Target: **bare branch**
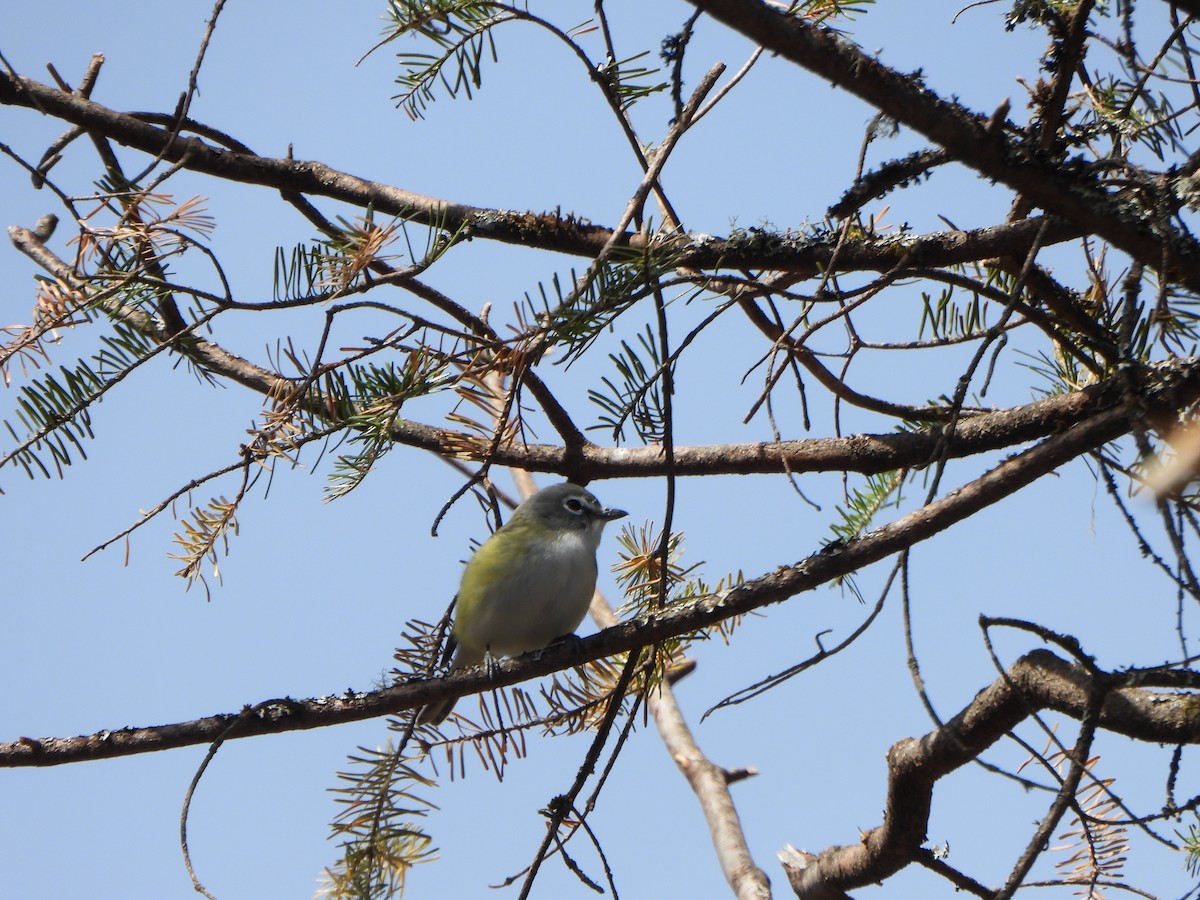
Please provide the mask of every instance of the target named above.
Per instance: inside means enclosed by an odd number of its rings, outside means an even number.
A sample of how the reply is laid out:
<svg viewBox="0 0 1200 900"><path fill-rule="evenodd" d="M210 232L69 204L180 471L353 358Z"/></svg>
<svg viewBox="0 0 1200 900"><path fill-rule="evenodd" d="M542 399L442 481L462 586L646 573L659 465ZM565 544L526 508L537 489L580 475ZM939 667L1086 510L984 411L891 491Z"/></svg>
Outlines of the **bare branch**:
<svg viewBox="0 0 1200 900"><path fill-rule="evenodd" d="M829 848L818 855L805 857L806 865L789 867L789 881L798 898L805 900L829 896L829 890L841 891L882 881L921 856L931 808L933 787L940 778L973 760L1026 718L1042 710L1052 710L1083 722L1090 714L1096 680L1083 666L1073 665L1047 650L1035 650L1016 661L1005 673L985 689L953 719L920 738L900 740L888 751L888 789L884 823L868 832L855 844ZM1100 707L1097 727L1145 741L1192 744L1200 742L1200 721L1189 692L1171 694L1126 687L1109 692Z"/></svg>
<svg viewBox="0 0 1200 900"><path fill-rule="evenodd" d="M0 104L46 108L47 113L196 172L293 193L327 197L457 233L463 238L481 238L594 258L608 246L644 249L644 236L590 224L574 216L483 208L422 195L335 170L319 162L257 156L235 140L221 140L232 148L222 149L195 137L173 136L170 129L152 125L151 121L175 122L172 116L120 113L92 101L26 78L0 72ZM1023 255L1039 229L1038 219L969 232L942 232L921 237L907 236L846 242L838 254L839 271L893 269L899 248L908 253L912 265L945 265L998 255ZM800 235L793 237L772 235L762 241L701 237L694 239L684 235L663 246L676 254L680 265L699 269L715 267L767 268L810 276L819 274L831 257L837 241ZM1042 242L1049 245L1081 236L1087 230L1063 219L1054 219ZM207 126L189 121L187 131L214 136L220 134Z"/></svg>
<svg viewBox="0 0 1200 900"><path fill-rule="evenodd" d="M1125 411L1116 408L1100 414L1008 460L967 485L843 546L830 546L795 565L783 567L717 595L708 596L603 630L581 641L554 644L535 658L529 655L499 663L493 673L483 669L456 671L440 679L418 681L371 693L286 702L266 709L239 736L312 728L392 714L425 705L431 701L506 686L600 658L641 648L665 639L694 633L720 622L781 601L855 571L924 540L1030 484L1039 477L1121 435ZM229 724L229 714L172 725L107 731L79 738L20 739L0 746L0 766L55 765L70 762L127 755L211 741ZM1172 731L1170 737L1144 738L1173 743L1193 740Z"/></svg>
<svg viewBox="0 0 1200 900"><path fill-rule="evenodd" d="M1002 129L990 127L990 118L974 113L957 103L940 98L917 77L899 73L870 56L839 35L760 0L690 0L695 6L767 49L811 71L917 131L965 165L1016 190L1035 205L1065 218L1078 228L1101 236L1148 266L1162 267L1166 251L1170 274L1194 291L1200 291L1200 244L1181 231L1158 223L1159 215L1148 216L1128 200L1106 191L1096 175L1063 167L1053 159L1011 139Z"/></svg>
<svg viewBox="0 0 1200 900"><path fill-rule="evenodd" d="M1022 406L962 419L949 439L935 430L791 441L674 447L673 473L683 476L843 470L868 474L924 466L940 451L952 459L1011 446L1051 434L1121 404L1129 387L1124 375L1082 389ZM642 477L665 473L667 464L658 448L606 448L590 443L574 446L510 443L493 451L475 436L400 418L391 425L391 438L398 443L457 458L489 460L495 465L559 474L583 482L606 478ZM297 383L229 352L210 340L193 335L186 344L173 348L211 371L271 398L290 395ZM1144 412L1170 415L1190 405L1200 394L1200 360L1182 359L1145 367L1142 375ZM54 256L29 228L9 227L9 235L15 246L52 274L81 292L92 290L68 265ZM150 315L124 307L112 315L158 337L158 330ZM308 406L313 413L328 418L330 407L315 399ZM1124 432L1140 419L1129 413Z"/></svg>

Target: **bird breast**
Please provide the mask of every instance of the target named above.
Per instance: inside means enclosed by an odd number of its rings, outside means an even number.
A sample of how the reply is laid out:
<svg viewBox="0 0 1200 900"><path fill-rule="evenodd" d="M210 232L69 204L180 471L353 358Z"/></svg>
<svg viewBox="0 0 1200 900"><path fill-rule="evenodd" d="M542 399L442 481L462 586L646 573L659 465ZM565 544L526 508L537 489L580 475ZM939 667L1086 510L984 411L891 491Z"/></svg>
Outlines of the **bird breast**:
<svg viewBox="0 0 1200 900"><path fill-rule="evenodd" d="M460 642L490 651L493 656L513 656L545 647L556 639L574 632L586 614L595 588L596 576L595 546L587 531L560 534L554 539L534 542L523 561L487 586L472 618L472 627L457 635Z"/></svg>

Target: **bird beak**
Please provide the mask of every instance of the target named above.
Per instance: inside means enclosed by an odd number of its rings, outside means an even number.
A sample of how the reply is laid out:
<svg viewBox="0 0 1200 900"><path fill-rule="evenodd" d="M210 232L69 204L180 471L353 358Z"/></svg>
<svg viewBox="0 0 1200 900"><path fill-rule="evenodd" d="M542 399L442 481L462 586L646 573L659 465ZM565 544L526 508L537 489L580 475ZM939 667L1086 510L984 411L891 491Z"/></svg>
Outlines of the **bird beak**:
<svg viewBox="0 0 1200 900"><path fill-rule="evenodd" d="M609 521L625 517L629 514L625 510L609 508L604 508L597 513L597 517L605 521Z"/></svg>

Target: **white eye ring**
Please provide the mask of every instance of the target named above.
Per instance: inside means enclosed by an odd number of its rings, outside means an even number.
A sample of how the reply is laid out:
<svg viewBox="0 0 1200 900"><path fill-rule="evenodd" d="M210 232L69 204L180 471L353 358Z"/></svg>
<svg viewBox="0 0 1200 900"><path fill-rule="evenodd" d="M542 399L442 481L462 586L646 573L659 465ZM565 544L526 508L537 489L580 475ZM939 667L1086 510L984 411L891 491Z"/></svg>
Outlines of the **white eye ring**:
<svg viewBox="0 0 1200 900"><path fill-rule="evenodd" d="M570 497L563 500L563 507L570 512L577 514L583 511L583 503L578 498Z"/></svg>

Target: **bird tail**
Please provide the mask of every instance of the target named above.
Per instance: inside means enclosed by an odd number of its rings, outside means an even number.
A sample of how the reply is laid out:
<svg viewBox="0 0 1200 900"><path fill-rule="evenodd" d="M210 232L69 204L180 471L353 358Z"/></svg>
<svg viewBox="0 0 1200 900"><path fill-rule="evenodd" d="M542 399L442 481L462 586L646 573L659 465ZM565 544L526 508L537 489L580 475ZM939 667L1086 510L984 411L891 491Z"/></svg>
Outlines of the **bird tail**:
<svg viewBox="0 0 1200 900"><path fill-rule="evenodd" d="M443 700L428 704L419 711L416 721L422 725L438 725L442 723L452 710L457 701L458 697L450 697Z"/></svg>
<svg viewBox="0 0 1200 900"><path fill-rule="evenodd" d="M458 698L453 696L428 704L419 711L416 720L417 724L437 725L444 721L455 705ZM484 661L484 654L469 652L460 644L457 648L450 666L450 672L475 666Z"/></svg>

